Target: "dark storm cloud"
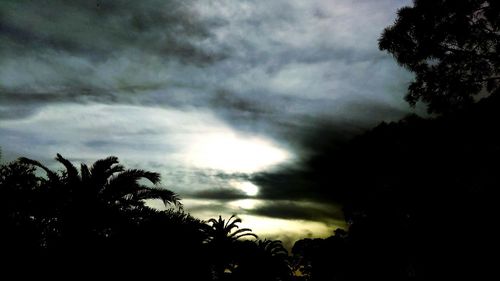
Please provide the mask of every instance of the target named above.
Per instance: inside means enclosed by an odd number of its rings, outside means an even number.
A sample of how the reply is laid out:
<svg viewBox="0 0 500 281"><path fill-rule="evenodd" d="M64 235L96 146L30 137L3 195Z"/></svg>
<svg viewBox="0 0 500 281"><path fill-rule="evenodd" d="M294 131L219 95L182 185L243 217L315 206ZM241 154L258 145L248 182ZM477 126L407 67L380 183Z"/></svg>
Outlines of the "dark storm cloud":
<svg viewBox="0 0 500 281"><path fill-rule="evenodd" d="M7 43L3 46L16 46L21 47L21 51L29 52L31 48L53 49L87 57L95 59L106 59L111 53L124 48L139 48L144 51L201 63L209 62L215 59L212 55L198 48L191 42L192 38L200 39L209 37L208 24L198 22L196 14L188 8L191 1L180 1L174 0L162 1L84 0L69 1L61 0L51 0L47 1L3 1L0 13L1 17L0 34Z"/></svg>
<svg viewBox="0 0 500 281"><path fill-rule="evenodd" d="M8 112L5 116L32 112L29 107L42 106L56 102L77 102L138 103L152 91L166 88L166 83L170 87L175 83L168 81L165 69L190 65L200 69L221 59L226 55L201 43L210 40L210 28L218 24L213 20L202 20L192 6L195 1L159 1L155 0L143 1L103 0L90 1L86 0L66 1L61 0L29 1L1 1L0 6L0 100L3 104L15 104L22 100L25 108Z"/></svg>

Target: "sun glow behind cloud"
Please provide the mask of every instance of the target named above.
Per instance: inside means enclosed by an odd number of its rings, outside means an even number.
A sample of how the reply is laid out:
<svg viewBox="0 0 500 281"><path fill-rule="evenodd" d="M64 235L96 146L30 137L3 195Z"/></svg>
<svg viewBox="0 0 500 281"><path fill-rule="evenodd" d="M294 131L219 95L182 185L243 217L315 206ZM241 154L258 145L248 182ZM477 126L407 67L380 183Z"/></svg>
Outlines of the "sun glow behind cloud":
<svg viewBox="0 0 500 281"><path fill-rule="evenodd" d="M109 155L125 155L137 162L152 161L162 164L169 163L176 166L195 167L219 170L224 172L247 173L256 172L292 159L292 153L267 138L253 135L249 136L239 132L209 111L140 106L131 105L75 104L68 103L43 107L35 114L23 119L4 120L0 125L0 129L11 133L0 136L4 149L37 158L45 157L60 152L82 160L92 160ZM248 183L239 183L234 186L249 195L256 194L258 188ZM55 128L57 124L57 134L46 128ZM41 149L36 149L42 144L50 144Z"/></svg>
<svg viewBox="0 0 500 281"><path fill-rule="evenodd" d="M249 196L254 196L258 195L259 191L259 187L252 183L248 181L242 181L244 182L238 181L233 181L235 180L231 181L228 183L244 193Z"/></svg>
<svg viewBox="0 0 500 281"><path fill-rule="evenodd" d="M235 131L227 131L212 133L200 136L191 146L188 157L194 166L219 170L226 172L247 173L251 173L263 170L291 159L292 157L289 152L270 141L259 137L238 135ZM250 196L256 195L259 189L250 183L238 183L236 188L240 189Z"/></svg>

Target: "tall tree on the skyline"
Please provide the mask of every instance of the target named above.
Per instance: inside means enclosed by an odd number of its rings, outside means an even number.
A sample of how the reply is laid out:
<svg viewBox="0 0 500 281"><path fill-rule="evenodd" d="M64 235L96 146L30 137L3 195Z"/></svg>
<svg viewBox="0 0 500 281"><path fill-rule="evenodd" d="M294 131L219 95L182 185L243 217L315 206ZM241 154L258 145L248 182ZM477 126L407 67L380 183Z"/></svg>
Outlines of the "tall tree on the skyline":
<svg viewBox="0 0 500 281"><path fill-rule="evenodd" d="M428 105L428 111L432 113L442 113L455 110L473 102L479 98L500 91L500 6L499 1L487 0L414 0L414 7L405 7L399 10L397 19L393 25L386 28L379 40L379 49L388 51L395 57L398 63L415 74L415 80L409 85L406 100L413 106L418 102L422 102Z"/></svg>
<svg viewBox="0 0 500 281"><path fill-rule="evenodd" d="M206 230L207 236L208 238L207 243L214 257L214 274L216 279L218 280L222 278L227 270L231 271L234 265L234 261L235 253L237 249L236 245L239 239L248 236L257 238L257 235L251 232L251 229L247 228L239 228L238 224L242 222L241 219L236 217L236 215L232 215L227 221L220 216L218 219L213 218L209 220Z"/></svg>

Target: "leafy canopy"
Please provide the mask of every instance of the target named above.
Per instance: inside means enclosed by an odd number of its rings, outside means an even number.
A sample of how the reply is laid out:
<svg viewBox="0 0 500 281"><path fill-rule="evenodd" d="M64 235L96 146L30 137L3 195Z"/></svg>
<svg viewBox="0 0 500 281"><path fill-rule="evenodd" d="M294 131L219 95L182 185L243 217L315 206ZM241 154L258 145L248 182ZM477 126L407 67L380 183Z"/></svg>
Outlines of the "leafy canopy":
<svg viewBox="0 0 500 281"><path fill-rule="evenodd" d="M409 85L406 100L413 106L420 101L428 105L428 112L433 113L443 113L461 108L473 102L479 98L498 92L500 88L500 59L499 55L500 45L500 1L494 0L414 0L414 6L401 8L398 12L398 17L393 25L386 28L379 40L379 48L392 54L399 64L403 66L415 74L415 80Z"/></svg>

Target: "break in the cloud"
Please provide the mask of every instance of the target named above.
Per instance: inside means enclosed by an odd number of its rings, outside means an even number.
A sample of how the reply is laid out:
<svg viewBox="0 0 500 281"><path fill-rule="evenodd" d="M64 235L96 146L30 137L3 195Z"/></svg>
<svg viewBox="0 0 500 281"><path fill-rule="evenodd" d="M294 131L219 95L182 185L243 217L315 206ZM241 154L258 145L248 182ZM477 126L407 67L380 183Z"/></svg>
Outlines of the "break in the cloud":
<svg viewBox="0 0 500 281"><path fill-rule="evenodd" d="M397 66L390 56L377 50L377 38L384 27L391 24L399 7L409 4L410 0L309 0L242 1L222 0L159 0L137 1L113 0L50 0L44 1L6 0L0 3L0 137L3 156L8 160L22 155L48 161L57 151L75 161L89 162L111 154L119 156L128 165L162 172L165 184L188 198L186 206L201 216L205 212L195 206L200 202L217 201L224 209L209 204L203 209L226 214L243 210L230 203L242 200L261 200L259 204L243 213L264 223L265 219L320 221L327 230L337 226L338 216L307 202L323 201L313 182L289 171L302 169L300 161L322 143L339 141L381 121L399 118L409 111L402 98L411 75ZM262 173L281 164L290 166L282 172ZM258 191L245 186L249 183L256 184Z"/></svg>

